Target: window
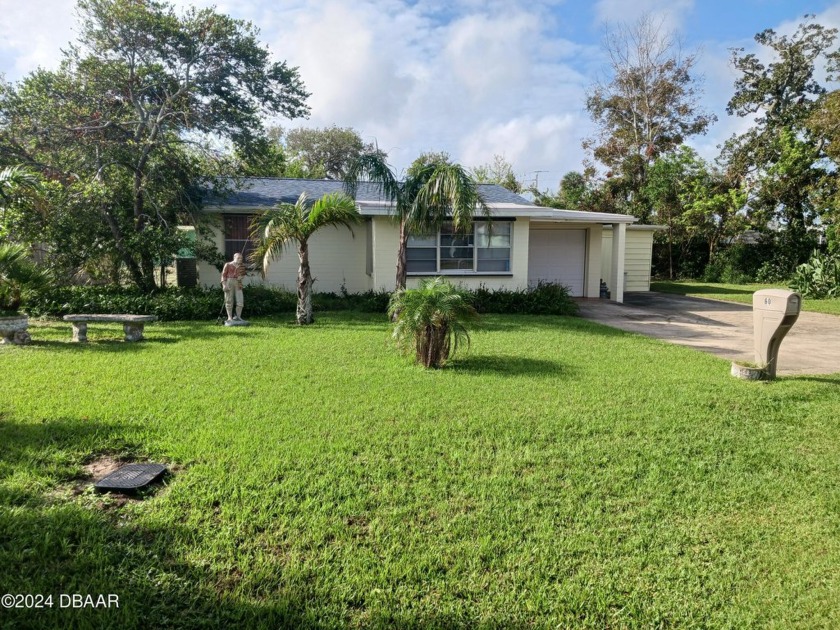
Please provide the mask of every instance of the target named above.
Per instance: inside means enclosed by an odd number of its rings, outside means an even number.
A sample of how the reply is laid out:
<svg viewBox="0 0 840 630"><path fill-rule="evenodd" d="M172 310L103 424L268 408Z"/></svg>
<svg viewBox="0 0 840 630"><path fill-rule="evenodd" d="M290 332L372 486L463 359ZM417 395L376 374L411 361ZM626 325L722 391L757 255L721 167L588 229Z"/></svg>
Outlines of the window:
<svg viewBox="0 0 840 630"><path fill-rule="evenodd" d="M438 234L430 236L409 236L406 254L407 262L407 272L413 274L446 274L493 273L506 274L511 272L511 243L512 221L493 221L492 223L484 222L474 222L472 231L466 234L455 232L451 223L444 224Z"/></svg>
<svg viewBox="0 0 840 630"><path fill-rule="evenodd" d="M255 249L255 243L250 237L251 223L255 215L247 214L226 214L223 217L224 225L225 261L231 261L234 253L242 253L245 260L249 264L251 252Z"/></svg>

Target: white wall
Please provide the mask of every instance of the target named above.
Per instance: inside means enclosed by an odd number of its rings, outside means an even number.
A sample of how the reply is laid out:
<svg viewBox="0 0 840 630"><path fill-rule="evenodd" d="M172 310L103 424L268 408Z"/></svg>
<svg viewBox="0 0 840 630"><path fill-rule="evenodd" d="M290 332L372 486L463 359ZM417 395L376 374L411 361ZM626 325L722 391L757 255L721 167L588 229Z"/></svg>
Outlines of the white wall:
<svg viewBox="0 0 840 630"><path fill-rule="evenodd" d="M629 227L626 233L625 268L625 291L649 291L651 274L653 230ZM612 260L612 230L604 229L601 251L601 277L609 284L610 272ZM611 291L614 287L609 287Z"/></svg>
<svg viewBox="0 0 840 630"><path fill-rule="evenodd" d="M393 290L395 286L396 261L398 244L398 226L389 216L369 217L369 224L353 226L354 238L346 228L325 228L317 232L310 241L310 263L316 280L314 290L320 292L339 292L342 286L352 293L370 290ZM532 225L527 217L518 217L512 227L511 275L447 276L454 282L469 288L477 288L482 285L491 288L522 289L528 287L528 258L530 229L541 224ZM608 281L611 257L611 230L603 230L599 224L568 224L568 229L587 229L585 297L598 297L601 277ZM632 230L627 231L627 291L649 291L652 232ZM297 248L291 248L271 264L265 283L295 291L298 266ZM198 263L198 285L211 286L219 284L219 271L205 262ZM214 241L219 251L224 251L224 240L220 231L214 231ZM259 273L254 272L244 281L248 284L264 284ZM420 278L409 276L408 287L416 286ZM370 247L370 271L368 275L368 247Z"/></svg>
<svg viewBox="0 0 840 630"><path fill-rule="evenodd" d="M343 285L349 293L365 292L373 287L372 278L366 272L367 227L363 223L353 227L352 232L344 227L326 227L316 232L309 241L309 250L310 265L315 282L312 288L317 292L339 292ZM299 262L296 245L283 251L280 259L275 259L270 266L264 282L258 271L250 273L245 284L265 284L295 291ZM199 284L206 286L219 284L220 273L212 266L202 261L199 265ZM221 233L217 232L214 240L219 251L224 251L224 241Z"/></svg>

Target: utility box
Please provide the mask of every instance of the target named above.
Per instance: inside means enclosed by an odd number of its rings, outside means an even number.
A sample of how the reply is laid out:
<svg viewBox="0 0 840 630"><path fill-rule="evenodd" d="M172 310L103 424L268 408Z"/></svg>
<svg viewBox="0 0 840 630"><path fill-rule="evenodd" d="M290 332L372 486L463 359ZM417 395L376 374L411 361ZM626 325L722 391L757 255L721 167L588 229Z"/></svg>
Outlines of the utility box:
<svg viewBox="0 0 840 630"><path fill-rule="evenodd" d="M753 296L754 338L755 358L758 365L766 365L767 378L773 379L776 375L779 348L782 340L798 318L801 308L801 296L797 293L780 289L766 289L755 292Z"/></svg>

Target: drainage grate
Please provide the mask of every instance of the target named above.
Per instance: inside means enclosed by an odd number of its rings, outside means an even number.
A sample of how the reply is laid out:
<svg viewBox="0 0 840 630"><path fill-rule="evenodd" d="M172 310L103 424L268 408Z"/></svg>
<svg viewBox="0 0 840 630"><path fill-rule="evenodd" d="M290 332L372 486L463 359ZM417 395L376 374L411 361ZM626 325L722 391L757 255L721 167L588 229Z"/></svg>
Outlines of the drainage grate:
<svg viewBox="0 0 840 630"><path fill-rule="evenodd" d="M159 464L127 464L94 484L95 490L99 492L131 492L149 484L161 477L166 471L166 467Z"/></svg>

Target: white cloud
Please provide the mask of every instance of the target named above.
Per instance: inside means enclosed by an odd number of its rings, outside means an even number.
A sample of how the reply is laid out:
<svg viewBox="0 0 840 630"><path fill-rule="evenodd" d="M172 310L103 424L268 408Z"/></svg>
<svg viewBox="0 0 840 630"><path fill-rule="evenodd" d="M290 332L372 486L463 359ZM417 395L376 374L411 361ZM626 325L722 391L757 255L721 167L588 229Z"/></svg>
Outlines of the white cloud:
<svg viewBox="0 0 840 630"><path fill-rule="evenodd" d="M307 121L278 121L285 126L353 126L368 141L376 140L398 169L405 168L423 150L445 150L468 167L490 162L495 154L504 155L527 180L540 169L540 186L554 186L565 171L580 169L584 154L580 146L581 139L591 134L592 126L585 111L585 92L604 60L593 24L631 22L647 12L664 19L664 28L683 30L695 7L695 0L598 0L586 14L573 41L559 37L558 32L570 32L569 0L442 0L252 0L174 0L177 7L217 5L219 11L258 24L261 38L278 58L298 67L311 96L312 117ZM73 38L74 17L71 0L0 1L0 72L16 80L37 66L56 67L60 48ZM742 41L705 43L697 69L706 76L704 104L721 118L708 134L691 142L707 159L717 156L716 145L749 124L748 120L725 116L725 105L732 93L734 78L727 47L740 45L755 49L749 32ZM840 25L840 3L816 17L821 24ZM791 33L798 21L778 25L779 32Z"/></svg>
<svg viewBox="0 0 840 630"><path fill-rule="evenodd" d="M694 0L598 0L595 6L596 24L632 23L648 13L662 20L663 27L668 31L679 31L683 25L686 15L694 6Z"/></svg>
<svg viewBox="0 0 840 630"><path fill-rule="evenodd" d="M536 172L540 171L541 188L555 188L563 174L571 170L581 170L581 157L580 140L582 131L589 127L589 122L585 117L571 113L563 113L534 117L528 116L500 122L480 125L462 140L460 149L463 160L466 164L477 165L491 161L493 154L501 155L514 165L516 174L528 184L533 180Z"/></svg>
<svg viewBox="0 0 840 630"><path fill-rule="evenodd" d="M313 93L310 102L314 122L322 124L365 125L372 122L393 123L402 101L412 88L414 79L405 72L399 61L405 57L407 32L413 25L410 20L390 20L371 3L361 3L351 6L341 2L326 2L311 10L298 12L278 31L272 32L268 39L274 49L299 68L307 87Z"/></svg>
<svg viewBox="0 0 840 630"><path fill-rule="evenodd" d="M73 36L70 26L75 23L74 3L66 0L38 0L31 2L17 2L13 0L0 0L0 62L0 73L6 74L6 80L16 80L38 67L54 67L60 55L61 48L66 46Z"/></svg>

